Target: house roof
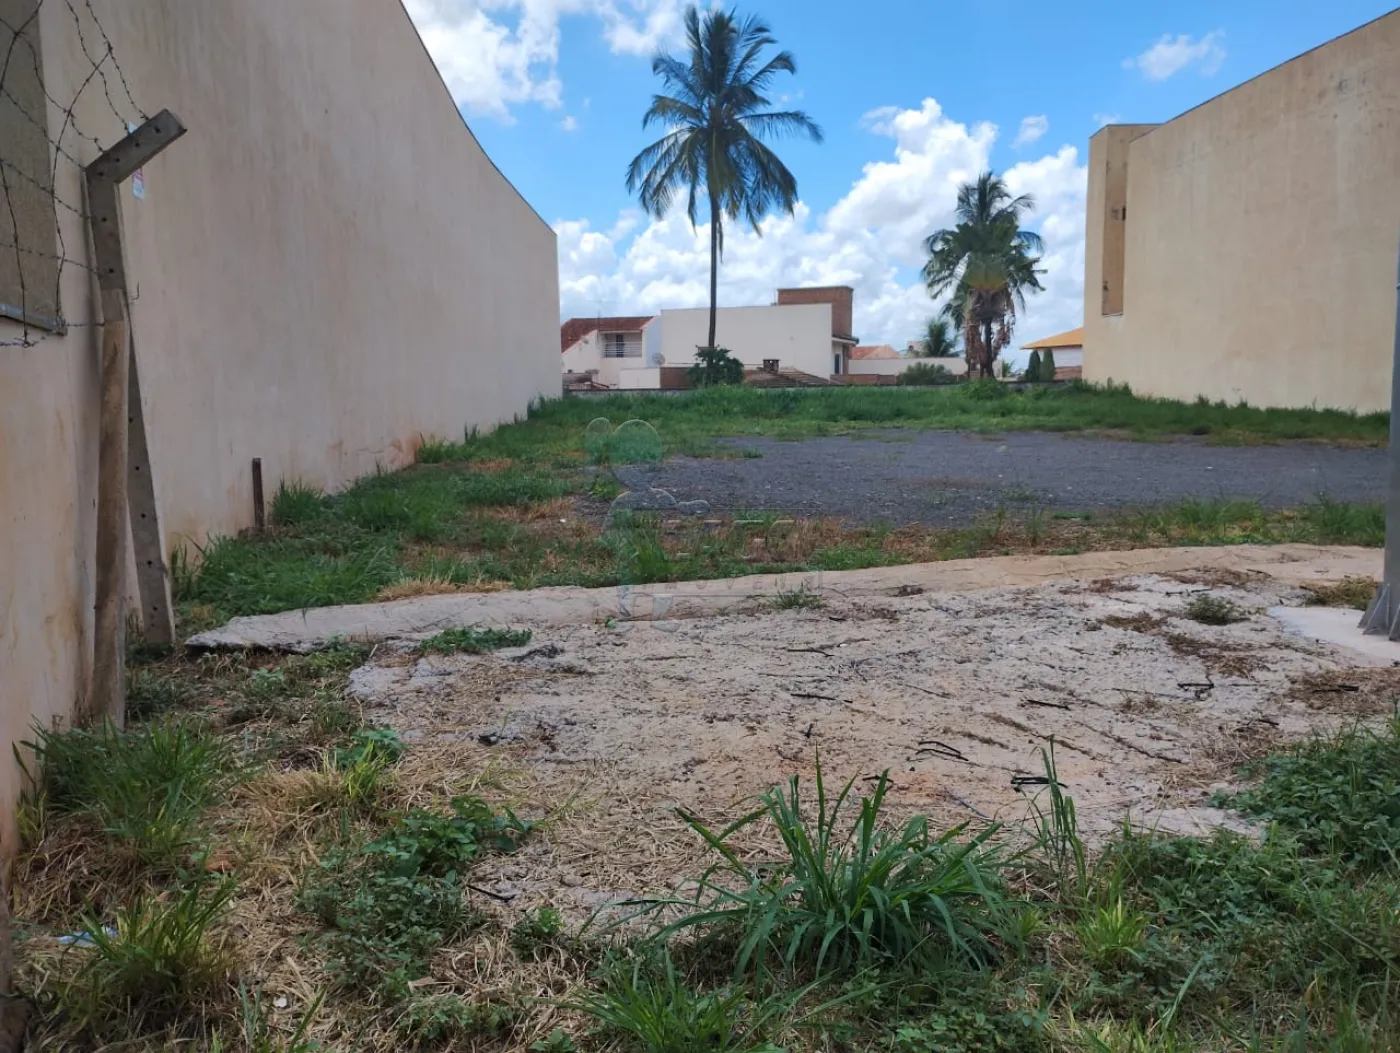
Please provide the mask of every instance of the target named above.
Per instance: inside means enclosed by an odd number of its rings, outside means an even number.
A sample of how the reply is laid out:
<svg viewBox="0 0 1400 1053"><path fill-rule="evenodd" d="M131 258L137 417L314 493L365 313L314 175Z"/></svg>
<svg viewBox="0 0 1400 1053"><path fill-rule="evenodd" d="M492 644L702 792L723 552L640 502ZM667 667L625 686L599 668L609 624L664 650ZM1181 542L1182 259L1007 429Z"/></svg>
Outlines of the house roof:
<svg viewBox="0 0 1400 1053"><path fill-rule="evenodd" d="M852 360L883 359L896 359L901 357L897 351L890 345L869 345L865 346L858 346L852 349L850 356Z"/></svg>
<svg viewBox="0 0 1400 1053"><path fill-rule="evenodd" d="M654 316L614 316L612 317L572 318L561 324L561 352L566 351L585 336L595 331L612 332L627 332L640 331Z"/></svg>
<svg viewBox="0 0 1400 1053"><path fill-rule="evenodd" d="M1036 341L1021 346L1023 350L1057 349L1083 347L1083 339L1084 329L1083 326Z"/></svg>

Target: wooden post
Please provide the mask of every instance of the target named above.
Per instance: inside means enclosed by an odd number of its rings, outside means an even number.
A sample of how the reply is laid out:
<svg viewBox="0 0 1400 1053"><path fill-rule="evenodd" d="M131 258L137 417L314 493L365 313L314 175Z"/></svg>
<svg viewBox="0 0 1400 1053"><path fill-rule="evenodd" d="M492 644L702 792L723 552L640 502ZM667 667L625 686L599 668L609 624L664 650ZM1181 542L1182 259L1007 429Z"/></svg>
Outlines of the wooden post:
<svg viewBox="0 0 1400 1053"><path fill-rule="evenodd" d="M261 458L252 458L252 469L253 505L255 531L260 534L264 533L266 528L266 520L265 501Z"/></svg>
<svg viewBox="0 0 1400 1053"><path fill-rule="evenodd" d="M102 291L103 324L101 358L93 678L85 712L78 715L80 725L108 717L120 725L125 717L124 681L127 547L128 394L129 390L129 333L124 292L119 289ZM109 187L115 197L115 185Z"/></svg>
<svg viewBox="0 0 1400 1053"><path fill-rule="evenodd" d="M101 356L93 674L91 692L75 718L80 724L109 719L121 726L125 715L125 633L129 471L133 468L145 471L145 481L139 489L151 497L136 514L146 513L151 528L136 531L143 547L141 584L145 588L158 568L167 616L169 603L163 553L152 559L148 551L152 536L160 544L142 413L138 431L139 447L136 459L131 458L131 391L134 381L137 397L135 409L140 414L139 377L134 366L121 229L119 185L185 132L183 124L169 111L163 111L109 149L85 169L94 266L100 290L103 322ZM143 593L143 615L160 606ZM173 624L167 634L173 639Z"/></svg>
<svg viewBox="0 0 1400 1053"><path fill-rule="evenodd" d="M170 646L176 641L170 578L148 445L140 383L135 335L132 331L128 340L130 347L128 413L128 498L130 523L144 638L150 643Z"/></svg>

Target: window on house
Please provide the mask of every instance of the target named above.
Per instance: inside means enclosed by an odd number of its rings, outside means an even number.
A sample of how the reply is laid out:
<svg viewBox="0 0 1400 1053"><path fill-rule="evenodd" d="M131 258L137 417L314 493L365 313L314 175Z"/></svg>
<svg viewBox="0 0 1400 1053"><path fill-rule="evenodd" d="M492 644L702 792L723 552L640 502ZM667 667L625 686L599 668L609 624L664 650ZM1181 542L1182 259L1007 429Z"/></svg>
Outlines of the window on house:
<svg viewBox="0 0 1400 1053"><path fill-rule="evenodd" d="M630 354L625 333L606 333L604 337L604 357L626 357Z"/></svg>
<svg viewBox="0 0 1400 1053"><path fill-rule="evenodd" d="M0 96L0 315L43 328L61 328L58 291L60 262L57 256L56 221L38 19L39 0L0 0L0 61Z"/></svg>

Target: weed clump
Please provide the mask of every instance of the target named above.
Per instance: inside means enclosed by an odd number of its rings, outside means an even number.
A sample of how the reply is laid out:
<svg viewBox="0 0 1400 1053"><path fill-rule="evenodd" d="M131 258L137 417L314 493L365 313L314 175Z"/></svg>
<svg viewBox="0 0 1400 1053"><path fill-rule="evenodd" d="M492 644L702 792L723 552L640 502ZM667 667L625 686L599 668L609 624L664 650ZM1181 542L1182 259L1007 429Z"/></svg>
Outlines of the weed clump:
<svg viewBox="0 0 1400 1053"><path fill-rule="evenodd" d="M501 649L527 645L532 637L531 630L473 626L445 630L423 641L419 646L419 650L425 653L451 654L455 653L482 654Z"/></svg>
<svg viewBox="0 0 1400 1053"><path fill-rule="evenodd" d="M83 816L95 821L110 841L144 865L173 868L186 861L201 839L197 828L203 811L221 798L227 789L247 774L247 768L222 737L194 722L168 720L124 732L109 723L94 729L58 731L36 729L36 739L30 743L41 771L37 791L43 798L39 812Z"/></svg>
<svg viewBox="0 0 1400 1053"><path fill-rule="evenodd" d="M1205 593L1192 598L1184 608L1184 617L1202 624L1214 626L1223 626L1248 620L1249 614L1230 600Z"/></svg>
<svg viewBox="0 0 1400 1053"><path fill-rule="evenodd" d="M699 877L694 904L667 902L665 907L687 906L689 913L659 930L666 936L684 931L725 936L736 944L735 972L803 969L818 974L849 975L871 968L907 965L926 967L979 966L995 960L1010 917L1001 872L1006 861L995 842L996 827L963 840L964 826L935 835L922 815L893 830L883 816L890 784L887 772L878 777L872 795L858 799L853 819L844 814L856 782L852 779L832 798L817 762L815 813L803 796L798 779L764 794L761 806L717 832L691 816L683 816L719 859ZM733 836L761 823L778 835L784 851L774 859L750 862L733 847Z"/></svg>
<svg viewBox="0 0 1400 1053"><path fill-rule="evenodd" d="M227 979L233 963L231 946L211 931L226 913L237 886L231 880L193 882L165 900L138 900L132 906L119 909L110 928L95 916L84 917L82 938L87 945L75 951L85 956L74 975L60 987L59 1004L80 1029L102 1030L139 1021L145 1026L170 1022Z"/></svg>
<svg viewBox="0 0 1400 1053"><path fill-rule="evenodd" d="M432 951L485 920L467 907L465 872L487 851L513 851L531 827L508 810L498 813L477 798L455 798L450 816L415 810L400 819L387 834L354 850L338 850L327 855L304 882L299 898L301 909L318 917L327 930L321 941L329 956L332 975L346 986L391 1002L406 998L410 982L423 974Z"/></svg>

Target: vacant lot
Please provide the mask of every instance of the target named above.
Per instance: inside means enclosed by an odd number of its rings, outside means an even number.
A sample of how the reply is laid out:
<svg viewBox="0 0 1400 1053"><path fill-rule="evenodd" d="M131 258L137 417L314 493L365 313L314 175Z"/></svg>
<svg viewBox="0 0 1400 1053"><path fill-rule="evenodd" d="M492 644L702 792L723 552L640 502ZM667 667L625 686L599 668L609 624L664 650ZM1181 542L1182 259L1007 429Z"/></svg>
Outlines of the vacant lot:
<svg viewBox="0 0 1400 1053"><path fill-rule="evenodd" d="M326 496L286 479L272 501L272 528L265 536L216 539L177 566L176 587L186 624L201 627L235 616L447 591L690 580L768 571L842 569L1014 552L1048 553L1159 545L1289 541L1380 545L1384 520L1370 481L1378 477L1385 417L1170 403L1080 387L1015 394L997 386L963 385L954 390L703 391L681 397L631 396L549 402L525 421L461 443L427 440L413 469L369 476L342 493ZM642 515L621 530L605 529L616 482L584 473L584 428L602 413L615 425L636 416L654 423L671 458L661 479L681 495L712 500L720 514L672 521ZM1087 437L1095 432L1156 440L1138 443ZM878 427L881 441L854 437Z"/></svg>

